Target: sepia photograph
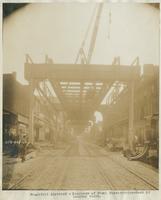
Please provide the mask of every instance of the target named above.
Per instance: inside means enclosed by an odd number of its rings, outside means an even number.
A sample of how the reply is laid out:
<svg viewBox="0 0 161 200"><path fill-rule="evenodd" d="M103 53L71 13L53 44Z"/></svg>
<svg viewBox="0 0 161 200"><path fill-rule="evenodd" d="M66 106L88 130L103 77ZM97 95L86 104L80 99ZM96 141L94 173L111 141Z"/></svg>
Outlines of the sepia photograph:
<svg viewBox="0 0 161 200"><path fill-rule="evenodd" d="M87 191L159 191L159 73L160 51L160 3L116 3L91 1L82 3L77 1L65 2L61 1L29 3L12 3L2 2L2 57L3 61L2 106L2 191L21 190L66 191L70 190Z"/></svg>

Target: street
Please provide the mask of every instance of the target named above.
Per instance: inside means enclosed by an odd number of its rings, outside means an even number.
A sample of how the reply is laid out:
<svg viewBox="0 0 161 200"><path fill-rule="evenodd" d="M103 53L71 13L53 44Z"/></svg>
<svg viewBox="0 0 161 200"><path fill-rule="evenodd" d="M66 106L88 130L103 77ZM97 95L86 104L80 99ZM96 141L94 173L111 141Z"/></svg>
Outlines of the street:
<svg viewBox="0 0 161 200"><path fill-rule="evenodd" d="M9 189L66 189L72 190L74 189L89 190L128 190L132 189L137 190L154 190L158 189L158 172L153 168L147 165L137 161L129 161L125 158L124 158L120 152L109 152L102 148L93 144L87 143L79 138L75 141L74 141L64 149L54 149L50 148L41 150L34 158L26 160L24 163L18 162L13 166L12 176L8 182L4 178L4 182L6 181L6 187ZM6 164L5 170L9 169Z"/></svg>
<svg viewBox="0 0 161 200"><path fill-rule="evenodd" d="M1 11L2 10L3 49L2 85L2 114L1 118L2 154L2 190L0 194L0 200L62 200L66 199L73 200L107 200L111 199L116 200L159 200L161 195L159 186L160 154L160 123L159 119L160 113L160 32L160 3L156 1L138 1L134 3L126 3L122 1L84 1L80 2L56 1L2 1Z"/></svg>

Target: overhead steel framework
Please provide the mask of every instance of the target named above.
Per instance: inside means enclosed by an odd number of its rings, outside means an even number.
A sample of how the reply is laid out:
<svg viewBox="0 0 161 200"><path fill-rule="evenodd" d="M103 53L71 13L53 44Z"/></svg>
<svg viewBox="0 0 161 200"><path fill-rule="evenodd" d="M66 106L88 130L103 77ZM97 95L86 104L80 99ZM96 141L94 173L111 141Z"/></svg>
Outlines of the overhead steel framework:
<svg viewBox="0 0 161 200"><path fill-rule="evenodd" d="M90 118L90 117L100 104L104 97L109 92L112 87L115 88L113 95L117 98L118 94L114 94L119 92L118 88L118 84L122 84L126 85L129 89L130 93L129 100L129 108L130 106L129 115L129 135L131 142L133 135L133 123L134 85L135 81L139 80L140 76L140 66L137 58L132 64L132 66L120 65L120 62L115 58L112 65L80 64L58 64L52 63L52 60L46 58L46 62L41 64L33 63L31 58L27 54L26 58L25 69L25 78L29 81L31 90L30 123L31 136L33 131L33 117L32 113L33 107L33 94L34 88L38 87L38 89L42 94L46 96L46 95L38 85L38 83L43 81L47 79L51 84L64 110L67 114L70 120L85 121L87 122ZM45 98L49 101L48 97Z"/></svg>
<svg viewBox="0 0 161 200"><path fill-rule="evenodd" d="M102 100L110 89L114 82L117 81L120 83L124 83L128 84L132 81L138 80L140 75L140 66L138 65L132 67L125 65L116 64L110 65L83 64L54 64L49 63L35 64L27 57L25 65L25 77L30 83L34 80L39 82L45 79L49 80L54 90L64 109L68 114L70 118L81 119L88 119L90 114L97 108L100 104Z"/></svg>

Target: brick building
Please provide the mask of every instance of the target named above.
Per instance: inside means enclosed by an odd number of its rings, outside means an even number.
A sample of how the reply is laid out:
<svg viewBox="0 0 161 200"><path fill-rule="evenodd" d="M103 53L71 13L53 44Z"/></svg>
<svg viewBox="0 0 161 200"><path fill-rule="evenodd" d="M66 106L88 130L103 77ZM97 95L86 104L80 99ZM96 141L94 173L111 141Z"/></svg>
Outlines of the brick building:
<svg viewBox="0 0 161 200"><path fill-rule="evenodd" d="M19 136L25 134L29 136L29 108L30 104L29 85L23 85L16 80L16 73L3 74L3 130L4 140L8 140L9 136L6 135L14 135L14 137ZM34 133L33 137L35 142L44 141L49 141L54 144L57 139L61 139L65 137L64 128L65 121L66 117L61 108L60 103L56 97L50 97L50 106L48 103L43 97L34 94L34 102L33 109L34 117L33 121L34 125Z"/></svg>
<svg viewBox="0 0 161 200"><path fill-rule="evenodd" d="M16 135L21 133L25 133L26 134L28 130L28 125L29 105L29 92L28 87L27 85L23 85L17 81L16 80L16 73L12 73L8 74L4 74L3 77L3 128L4 132L9 131Z"/></svg>

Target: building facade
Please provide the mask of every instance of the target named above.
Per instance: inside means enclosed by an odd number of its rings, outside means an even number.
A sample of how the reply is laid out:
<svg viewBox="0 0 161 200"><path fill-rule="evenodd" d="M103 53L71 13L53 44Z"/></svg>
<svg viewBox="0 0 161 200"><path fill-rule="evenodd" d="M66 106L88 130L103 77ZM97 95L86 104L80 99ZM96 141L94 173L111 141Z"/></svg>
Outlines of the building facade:
<svg viewBox="0 0 161 200"><path fill-rule="evenodd" d="M134 139L138 139L136 141L142 145L147 142L154 143L154 148L158 148L159 140L158 142L159 134L159 67L152 65L144 65L144 71L139 80L135 82L134 87L134 110L133 123L134 127L133 129L134 135ZM103 129L106 135L106 138L111 138L116 141L117 145L123 148L124 144L129 144L129 116L130 100L129 96L130 94L127 86L119 96L114 104L111 104L104 106L104 120Z"/></svg>

